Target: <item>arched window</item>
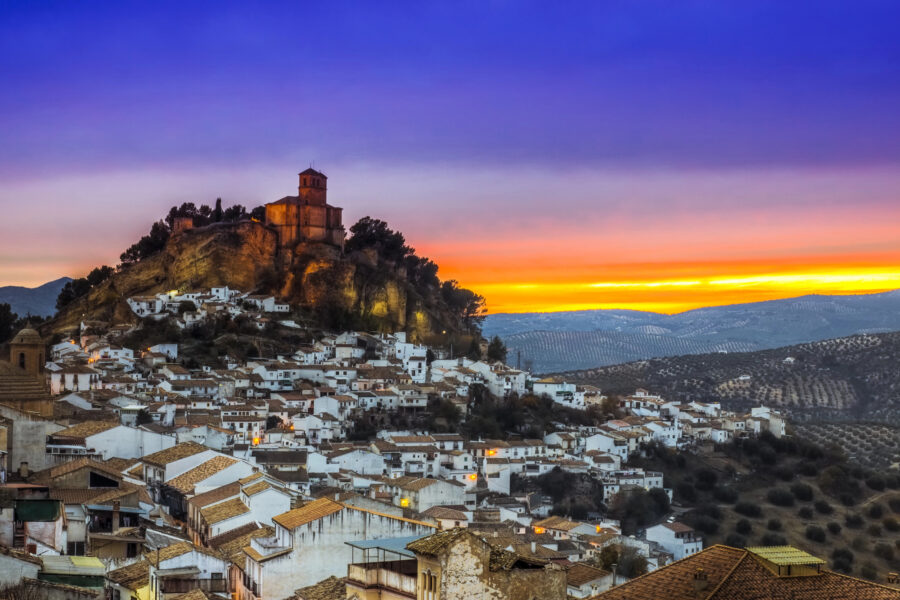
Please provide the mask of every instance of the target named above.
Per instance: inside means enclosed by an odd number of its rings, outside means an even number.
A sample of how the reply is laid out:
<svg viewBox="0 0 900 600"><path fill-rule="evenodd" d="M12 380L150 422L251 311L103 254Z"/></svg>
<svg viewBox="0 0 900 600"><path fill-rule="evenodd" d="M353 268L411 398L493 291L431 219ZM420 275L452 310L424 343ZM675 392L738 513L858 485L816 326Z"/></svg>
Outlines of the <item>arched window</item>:
<svg viewBox="0 0 900 600"><path fill-rule="evenodd" d="M25 354L21 352L19 354L18 361L19 367L24 369L26 365L25 364Z"/></svg>

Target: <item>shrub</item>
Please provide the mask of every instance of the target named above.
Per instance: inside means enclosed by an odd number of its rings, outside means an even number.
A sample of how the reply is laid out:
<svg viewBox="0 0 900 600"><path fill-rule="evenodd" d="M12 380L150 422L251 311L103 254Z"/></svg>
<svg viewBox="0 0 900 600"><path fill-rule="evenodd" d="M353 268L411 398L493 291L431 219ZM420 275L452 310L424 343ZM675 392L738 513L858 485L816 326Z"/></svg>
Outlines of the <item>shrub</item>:
<svg viewBox="0 0 900 600"><path fill-rule="evenodd" d="M851 547L856 551L860 552L864 552L868 547L868 540L863 536L858 536L853 539L851 543Z"/></svg>
<svg viewBox="0 0 900 600"><path fill-rule="evenodd" d="M877 524L872 524L867 527L866 531L869 535L873 537L877 537L881 536L882 531L880 526Z"/></svg>
<svg viewBox="0 0 900 600"><path fill-rule="evenodd" d="M767 533L763 535L760 542L762 546L782 546L787 545L787 541L785 537L781 535L773 533Z"/></svg>
<svg viewBox="0 0 900 600"><path fill-rule="evenodd" d="M748 517L760 517L762 513L761 509L759 505L747 502L737 502L734 507L735 512Z"/></svg>
<svg viewBox="0 0 900 600"><path fill-rule="evenodd" d="M798 512L798 516L802 519L813 519L813 510L809 507L802 507Z"/></svg>
<svg viewBox="0 0 900 600"><path fill-rule="evenodd" d="M738 500L739 496L737 492L733 488L721 486L718 486L713 489L713 497L717 500L724 503L734 503Z"/></svg>
<svg viewBox="0 0 900 600"><path fill-rule="evenodd" d="M900 514L900 497L892 497L888 502L890 509L894 512Z"/></svg>
<svg viewBox="0 0 900 600"><path fill-rule="evenodd" d="M706 468L701 468L694 473L695 479L694 487L699 490L703 490L705 491L712 490L718 480L718 477L716 473L710 469Z"/></svg>
<svg viewBox="0 0 900 600"><path fill-rule="evenodd" d="M773 474L778 478L786 482L791 481L794 477L794 471L784 466L780 466L773 470Z"/></svg>
<svg viewBox="0 0 900 600"><path fill-rule="evenodd" d="M790 488L791 493L800 501L811 501L813 498L813 491L812 487L804 483L795 483Z"/></svg>
<svg viewBox="0 0 900 600"><path fill-rule="evenodd" d="M731 533L726 537L725 541L725 545L737 548L741 548L746 547L747 543L747 539L744 537L736 533Z"/></svg>
<svg viewBox="0 0 900 600"><path fill-rule="evenodd" d="M823 500L818 500L813 504L816 511L822 514L831 514L833 511L833 507L827 502Z"/></svg>
<svg viewBox="0 0 900 600"><path fill-rule="evenodd" d="M735 531L740 534L745 535L749 535L752 531L752 526L751 522L746 519L742 519L736 522Z"/></svg>
<svg viewBox="0 0 900 600"><path fill-rule="evenodd" d="M818 469L815 464L810 462L804 461L799 463L796 467L797 472L805 476L814 476L818 474Z"/></svg>
<svg viewBox="0 0 900 600"><path fill-rule="evenodd" d="M702 532L708 535L712 535L718 532L719 525L717 521L709 516L705 515L697 515L691 519L693 527Z"/></svg>
<svg viewBox="0 0 900 600"><path fill-rule="evenodd" d="M826 538L825 531L821 527L815 526L808 526L805 532L805 536L809 539L816 542L823 543Z"/></svg>
<svg viewBox="0 0 900 600"><path fill-rule="evenodd" d="M873 549L874 554L885 560L890 561L894 560L895 554L893 547L886 543L876 543Z"/></svg>
<svg viewBox="0 0 900 600"><path fill-rule="evenodd" d="M871 580L877 580L877 570L875 566L870 563L866 563L861 566L860 571L860 577Z"/></svg>
<svg viewBox="0 0 900 600"><path fill-rule="evenodd" d="M877 503L874 503L868 507L866 513L869 518L874 519L881 519L884 513L883 506Z"/></svg>
<svg viewBox="0 0 900 600"><path fill-rule="evenodd" d="M881 522L884 529L891 532L895 532L900 531L900 522L896 519L892 517L887 517Z"/></svg>
<svg viewBox="0 0 900 600"><path fill-rule="evenodd" d="M694 503L698 497L694 486L686 482L681 482L675 486L675 493L679 499L688 503Z"/></svg>
<svg viewBox="0 0 900 600"><path fill-rule="evenodd" d="M847 493L843 493L838 496L839 501L845 506L854 506L858 500L852 495Z"/></svg>
<svg viewBox="0 0 900 600"><path fill-rule="evenodd" d="M852 569L852 565L854 558L853 554L850 550L839 548L832 553L832 565L835 570L844 572L845 573L849 573Z"/></svg>
<svg viewBox="0 0 900 600"><path fill-rule="evenodd" d="M831 534L836 535L840 534L842 528L840 524L836 522L832 521L827 524L827 528Z"/></svg>
<svg viewBox="0 0 900 600"><path fill-rule="evenodd" d="M788 507L794 505L794 496L790 491L780 488L772 488L767 494L767 498L770 503L777 506Z"/></svg>
<svg viewBox="0 0 900 600"><path fill-rule="evenodd" d="M769 519L767 523L767 528L772 531L780 531L782 528L782 524L780 520L776 519Z"/></svg>
<svg viewBox="0 0 900 600"><path fill-rule="evenodd" d="M848 528L852 528L857 529L862 527L864 523L863 519L860 515L856 514L847 514L845 518L845 524Z"/></svg>
<svg viewBox="0 0 900 600"><path fill-rule="evenodd" d="M882 491L886 488L886 483L884 479L878 476L871 476L866 481L866 485L871 489L875 491Z"/></svg>

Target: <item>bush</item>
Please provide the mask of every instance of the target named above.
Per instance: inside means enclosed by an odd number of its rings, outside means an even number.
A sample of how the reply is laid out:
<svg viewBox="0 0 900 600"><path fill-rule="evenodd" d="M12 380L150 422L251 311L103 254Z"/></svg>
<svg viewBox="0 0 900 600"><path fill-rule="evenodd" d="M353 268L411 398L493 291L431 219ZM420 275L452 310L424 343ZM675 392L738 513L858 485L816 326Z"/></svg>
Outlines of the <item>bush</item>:
<svg viewBox="0 0 900 600"><path fill-rule="evenodd" d="M868 534L873 537L880 537L882 532L881 527L877 524L870 524L866 530Z"/></svg>
<svg viewBox="0 0 900 600"><path fill-rule="evenodd" d="M767 498L770 503L777 506L789 507L794 505L794 496L790 491L780 488L773 488L767 493Z"/></svg>
<svg viewBox="0 0 900 600"><path fill-rule="evenodd" d="M871 489L879 492L884 490L886 486L886 483L884 479L878 476L871 476L866 481L866 485Z"/></svg>
<svg viewBox="0 0 900 600"><path fill-rule="evenodd" d="M878 575L876 567L870 563L866 563L861 566L860 571L860 577L871 580L877 580L877 575Z"/></svg>
<svg viewBox="0 0 900 600"><path fill-rule="evenodd" d="M843 493L838 496L839 501L845 506L849 507L850 506L854 506L857 502L857 498L852 495L853 494Z"/></svg>
<svg viewBox="0 0 900 600"><path fill-rule="evenodd" d="M773 533L767 533L762 536L760 544L763 546L782 546L787 545L787 541L785 537L781 535Z"/></svg>
<svg viewBox="0 0 900 600"><path fill-rule="evenodd" d="M854 555L849 549L837 548L832 552L832 564L834 569L848 574L852 570L852 566L854 559Z"/></svg>
<svg viewBox="0 0 900 600"><path fill-rule="evenodd" d="M857 529L862 527L864 523L863 519L860 515L856 514L847 514L845 518L845 525L849 528Z"/></svg>
<svg viewBox="0 0 900 600"><path fill-rule="evenodd" d="M796 483L790 486L791 493L800 501L811 501L813 498L813 491L812 487L804 483Z"/></svg>
<svg viewBox="0 0 900 600"><path fill-rule="evenodd" d="M868 507L866 513L869 518L874 519L882 519L884 512L883 506L877 503L874 503Z"/></svg>
<svg viewBox="0 0 900 600"><path fill-rule="evenodd" d="M892 497L888 502L889 508L895 513L900 514L900 497Z"/></svg>
<svg viewBox="0 0 900 600"><path fill-rule="evenodd" d="M743 535L747 535L751 533L753 528L751 522L746 519L742 519L736 522L735 529L736 532Z"/></svg>
<svg viewBox="0 0 900 600"><path fill-rule="evenodd" d="M738 493L732 488L728 487L718 486L713 489L713 497L717 500L724 503L735 503L739 497Z"/></svg>
<svg viewBox="0 0 900 600"><path fill-rule="evenodd" d="M805 531L806 538L816 542L823 543L826 538L825 531L821 527L815 526L808 526Z"/></svg>
<svg viewBox="0 0 900 600"><path fill-rule="evenodd" d="M884 529L891 532L895 532L900 531L900 523L895 518L891 517L887 517L881 522Z"/></svg>
<svg viewBox="0 0 900 600"><path fill-rule="evenodd" d="M875 544L873 549L873 553L883 559L889 561L893 561L895 556L894 548L888 544L883 542Z"/></svg>
<svg viewBox="0 0 900 600"><path fill-rule="evenodd" d="M772 531L780 531L782 528L782 524L780 520L776 519L769 519L767 523L767 528Z"/></svg>
<svg viewBox="0 0 900 600"><path fill-rule="evenodd" d="M794 477L794 471L791 469L783 466L777 468L773 470L773 474L779 479L783 481L787 482L791 481Z"/></svg>
<svg viewBox="0 0 900 600"><path fill-rule="evenodd" d="M694 503L697 499L697 494L694 486L686 482L681 482L675 486L675 493L679 500L688 503Z"/></svg>
<svg viewBox="0 0 900 600"><path fill-rule="evenodd" d="M818 474L818 469L814 463L804 461L799 463L796 467L797 472L802 475L811 477Z"/></svg>
<svg viewBox="0 0 900 600"><path fill-rule="evenodd" d="M747 546L747 539L744 537L736 533L730 533L725 539L725 545L730 546L736 548L743 548Z"/></svg>
<svg viewBox="0 0 900 600"><path fill-rule="evenodd" d="M695 480L694 487L699 490L707 491L713 489L718 481L718 477L716 473L710 469L706 468L701 468L694 472Z"/></svg>
<svg viewBox="0 0 900 600"><path fill-rule="evenodd" d="M735 512L748 517L760 517L762 513L761 509L759 505L747 502L737 502L734 507Z"/></svg>
<svg viewBox="0 0 900 600"><path fill-rule="evenodd" d="M832 521L827 524L827 528L831 534L836 535L840 534L842 528L840 524L836 522Z"/></svg>
<svg viewBox="0 0 900 600"><path fill-rule="evenodd" d="M708 535L713 535L718 532L719 525L716 520L706 515L697 515L691 519L692 523L691 523L694 528Z"/></svg>
<svg viewBox="0 0 900 600"><path fill-rule="evenodd" d="M864 552L868 547L868 541L866 537L862 536L856 536L851 543L852 548L856 551L860 552Z"/></svg>
<svg viewBox="0 0 900 600"><path fill-rule="evenodd" d="M813 510L809 507L802 507L798 512L798 516L802 519L813 519Z"/></svg>
<svg viewBox="0 0 900 600"><path fill-rule="evenodd" d="M817 500L814 504L815 510L821 514L831 514L833 511L833 507L827 502L823 500Z"/></svg>

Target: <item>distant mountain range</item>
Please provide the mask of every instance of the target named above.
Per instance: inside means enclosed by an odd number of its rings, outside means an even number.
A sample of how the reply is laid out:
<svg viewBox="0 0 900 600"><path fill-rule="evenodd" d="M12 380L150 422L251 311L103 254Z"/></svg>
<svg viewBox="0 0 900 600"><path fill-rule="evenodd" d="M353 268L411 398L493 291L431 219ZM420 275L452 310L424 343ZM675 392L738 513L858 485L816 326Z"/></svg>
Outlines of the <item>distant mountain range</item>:
<svg viewBox="0 0 900 600"><path fill-rule="evenodd" d="M34 288L30 288L19 286L8 286L0 287L0 304L7 303L11 305L11 311L22 317L27 315L40 316L52 316L56 311L56 300L62 288L71 278L63 277Z"/></svg>
<svg viewBox="0 0 900 600"><path fill-rule="evenodd" d="M539 373L585 369L659 357L701 353L753 351L865 333L874 333L900 330L900 290L877 294L828 296L816 295L754 303L702 308L673 315L627 310L593 310L549 313L497 314L487 316L483 329L485 336L500 336L510 350L509 363L519 362Z"/></svg>

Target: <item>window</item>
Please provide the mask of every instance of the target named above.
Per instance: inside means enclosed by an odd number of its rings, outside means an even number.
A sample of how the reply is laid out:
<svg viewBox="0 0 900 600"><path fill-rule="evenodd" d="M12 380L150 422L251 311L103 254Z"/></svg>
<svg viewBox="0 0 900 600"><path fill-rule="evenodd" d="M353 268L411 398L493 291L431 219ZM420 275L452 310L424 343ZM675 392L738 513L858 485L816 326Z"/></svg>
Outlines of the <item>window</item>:
<svg viewBox="0 0 900 600"><path fill-rule="evenodd" d="M25 354L20 352L19 355L18 361L19 367L24 369L25 367Z"/></svg>

